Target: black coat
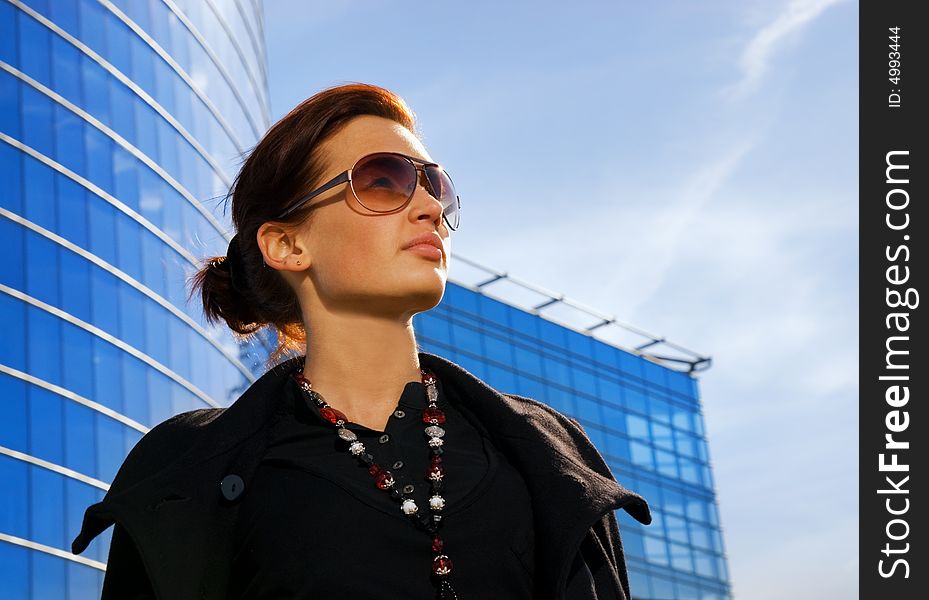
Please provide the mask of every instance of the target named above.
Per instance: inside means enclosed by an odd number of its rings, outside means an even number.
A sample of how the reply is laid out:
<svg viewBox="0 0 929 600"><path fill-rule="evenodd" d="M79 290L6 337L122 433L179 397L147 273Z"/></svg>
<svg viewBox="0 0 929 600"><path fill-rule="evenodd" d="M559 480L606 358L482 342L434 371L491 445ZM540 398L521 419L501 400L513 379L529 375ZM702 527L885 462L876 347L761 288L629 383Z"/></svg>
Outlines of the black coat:
<svg viewBox="0 0 929 600"><path fill-rule="evenodd" d="M236 494L247 493L249 482L263 454L276 399L299 358L292 358L270 369L226 409L206 408L179 413L154 427L135 445L121 466L103 500L86 508L81 530L72 543L72 553L81 554L93 538L115 522L102 599L140 598L218 600L225 597L232 551L231 538L238 506ZM500 393L458 365L436 355L420 351L420 366L433 371L446 386L455 386L458 397L468 399L457 408L491 435L491 440L522 475L532 499L535 523L536 597L546 600L628 600L630 594L624 555L614 510L622 508L645 525L652 521L646 500L617 483L602 457L577 422L541 402L522 396ZM482 600L493 598L491 591Z"/></svg>

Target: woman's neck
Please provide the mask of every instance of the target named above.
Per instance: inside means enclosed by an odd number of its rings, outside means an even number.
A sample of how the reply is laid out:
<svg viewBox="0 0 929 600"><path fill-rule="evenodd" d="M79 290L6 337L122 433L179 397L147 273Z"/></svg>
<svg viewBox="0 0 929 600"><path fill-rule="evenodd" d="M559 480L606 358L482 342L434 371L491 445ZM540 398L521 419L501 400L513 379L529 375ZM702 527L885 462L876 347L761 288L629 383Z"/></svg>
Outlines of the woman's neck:
<svg viewBox="0 0 929 600"><path fill-rule="evenodd" d="M336 327L317 324L309 330L304 375L331 406L343 412L350 421L382 432L407 383L421 380L418 350L412 325L386 324L382 321L356 322L342 323Z"/></svg>

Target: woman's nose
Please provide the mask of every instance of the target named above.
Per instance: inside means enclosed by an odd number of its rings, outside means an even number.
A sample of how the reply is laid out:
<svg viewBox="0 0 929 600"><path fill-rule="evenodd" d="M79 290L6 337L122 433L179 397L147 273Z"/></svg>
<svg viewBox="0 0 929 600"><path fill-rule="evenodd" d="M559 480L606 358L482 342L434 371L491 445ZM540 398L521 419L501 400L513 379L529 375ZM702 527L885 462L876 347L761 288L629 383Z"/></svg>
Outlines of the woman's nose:
<svg viewBox="0 0 929 600"><path fill-rule="evenodd" d="M424 170L419 169L420 179L419 184L425 189L428 194L429 200L426 210L436 213L434 220L442 219L443 207L433 190L432 185Z"/></svg>
<svg viewBox="0 0 929 600"><path fill-rule="evenodd" d="M418 169L419 180L419 184L423 186L430 195L438 200L437 196L432 187L432 185L424 169Z"/></svg>

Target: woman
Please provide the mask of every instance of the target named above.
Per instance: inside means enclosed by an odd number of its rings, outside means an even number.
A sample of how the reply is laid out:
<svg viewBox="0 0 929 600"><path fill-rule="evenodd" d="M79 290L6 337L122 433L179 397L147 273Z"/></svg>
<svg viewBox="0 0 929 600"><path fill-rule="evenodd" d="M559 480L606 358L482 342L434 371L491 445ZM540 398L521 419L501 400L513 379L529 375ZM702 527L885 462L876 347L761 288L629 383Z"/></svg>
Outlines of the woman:
<svg viewBox="0 0 929 600"><path fill-rule="evenodd" d="M449 174L432 159L416 133L413 113L399 96L374 85L352 84L329 88L304 101L270 129L245 162L230 191L235 234L225 257L213 257L193 279L210 322L221 320L244 337L270 325L279 337L269 363L295 353L269 370L227 409L201 409L174 416L148 432L127 457L103 501L89 507L72 549L77 554L104 529L115 522L103 598L447 598L451 599L628 598L628 580L614 510L622 506L643 523L651 521L645 500L620 486L577 422L532 399L498 392L451 361L419 350L411 318L438 305L445 291L452 231L458 228L460 203Z"/></svg>

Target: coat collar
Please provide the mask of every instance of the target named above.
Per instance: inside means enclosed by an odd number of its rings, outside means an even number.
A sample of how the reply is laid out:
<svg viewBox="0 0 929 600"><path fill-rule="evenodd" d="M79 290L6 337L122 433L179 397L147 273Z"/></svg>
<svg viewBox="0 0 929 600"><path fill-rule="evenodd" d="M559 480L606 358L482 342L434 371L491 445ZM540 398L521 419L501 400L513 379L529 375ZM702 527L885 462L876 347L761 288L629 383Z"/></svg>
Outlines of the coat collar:
<svg viewBox="0 0 929 600"><path fill-rule="evenodd" d="M153 544L140 544L144 561L153 569L152 578L171 586L171 567L178 564L176 541L190 536L190 527L202 518L203 511L217 518L207 533L191 543L202 546L183 553L188 563L192 555L197 564L184 566L204 573L202 594L216 593L215 585L223 585L228 559L215 549L228 547L235 513L221 496L219 483L230 472L241 476L247 485L264 451L270 422L290 373L298 366L301 356L283 361L260 377L228 408L197 411L194 440L176 457L155 472L135 472L129 457L102 501L87 508L82 529L72 545L72 552L81 553L90 541L116 519L137 541L153 539ZM620 485L576 421L535 400L512 394L502 394L460 366L434 354L419 351L420 366L433 371L445 387L452 387L461 402L457 408L494 443L523 477L532 498L535 522L537 572L543 589L556 590L565 580L571 559L591 525L610 510L622 508L643 524L652 522L646 500ZM166 597L185 597L183 590L159 590ZM170 453L172 448L151 448L155 452Z"/></svg>

